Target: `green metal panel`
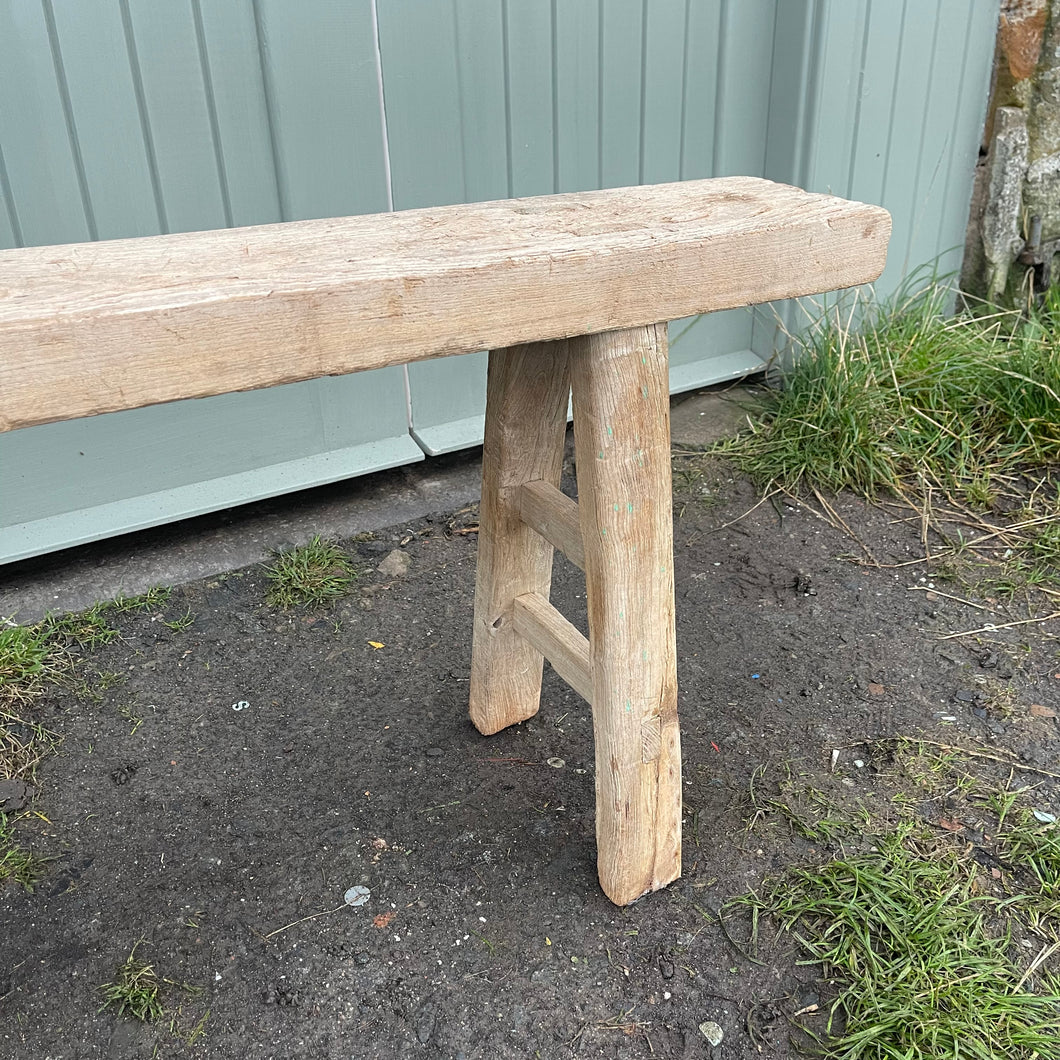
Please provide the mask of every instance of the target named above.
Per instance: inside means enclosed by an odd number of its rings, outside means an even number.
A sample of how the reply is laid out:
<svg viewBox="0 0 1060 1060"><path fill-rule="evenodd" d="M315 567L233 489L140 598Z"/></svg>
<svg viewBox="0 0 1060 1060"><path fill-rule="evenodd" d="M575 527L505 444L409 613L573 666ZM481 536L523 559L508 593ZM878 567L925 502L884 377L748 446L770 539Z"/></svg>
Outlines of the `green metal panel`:
<svg viewBox="0 0 1060 1060"><path fill-rule="evenodd" d="M986 98L998 0L474 0L107 0L0 0L0 247L344 214L737 173L756 174L883 204L894 213L893 251L879 289L892 291L908 270L937 255L944 270L957 261ZM101 417L0 435L0 561L43 551L460 447L481 439L485 357L475 354L396 369ZM762 365L775 349L778 320L795 323L795 307L776 306L672 323L671 390L737 377Z"/></svg>
<svg viewBox="0 0 1060 1060"><path fill-rule="evenodd" d="M0 133L9 197L8 203L14 245L44 245L92 238L84 207L77 154L68 132L65 94L61 82L56 78L48 27L42 6L18 0L0 0Z"/></svg>
<svg viewBox="0 0 1060 1060"><path fill-rule="evenodd" d="M58 4L46 8L53 17L51 42L56 74L68 94L71 122L84 174L92 238L105 239L157 234L162 225L139 109L121 11L116 5ZM96 135L95 130L106 130L106 136Z"/></svg>
<svg viewBox="0 0 1060 1060"><path fill-rule="evenodd" d="M14 0L0 4L0 146L12 178L3 216L17 217L23 232L0 233L8 244L51 242L384 210L387 204L386 166L371 5L320 1L299 4L204 0L134 0L101 4L102 16L90 19L81 4L57 4L51 26L39 6ZM409 435L404 371L393 369L109 415L0 434L0 561L11 560L239 503L422 459L424 454Z"/></svg>
<svg viewBox="0 0 1060 1060"><path fill-rule="evenodd" d="M940 273L952 272L959 263L983 118L985 113L999 6L997 0L792 0L778 8L786 37L795 43L774 70L766 176L884 206L892 212L893 226L887 266L874 288L881 297L891 296L914 271L933 263ZM756 315L753 347L766 357L778 341L776 322L770 311ZM787 328L797 327L804 315L799 308L777 306L775 310Z"/></svg>
<svg viewBox="0 0 1060 1060"><path fill-rule="evenodd" d="M555 130L555 176L557 192L574 192L600 188L602 181L599 123L601 103L599 3L594 0L574 0L555 6L555 45L552 57L554 94L551 100Z"/></svg>
<svg viewBox="0 0 1060 1060"><path fill-rule="evenodd" d="M184 231L225 227L229 221L204 76L191 5L187 0L128 0L126 29L130 63L141 107L153 176L158 192L164 231Z"/></svg>
<svg viewBox="0 0 1060 1060"><path fill-rule="evenodd" d="M716 171L711 139L717 126L719 91L740 99L741 114L722 116L726 131L721 159L733 170L760 171L767 143L768 81L746 85L740 67L721 63L723 47L743 49L754 63L769 63L775 16L773 0L695 6L681 0L543 3L457 0L453 6L416 6L409 0L393 0L380 6L380 37L395 208L673 180ZM485 394L485 358L477 354L451 362L408 366L413 436L432 454L481 442ZM671 387L676 391L742 375L763 365L751 350L752 316L737 310L671 325ZM694 16L700 49L685 46ZM686 154L690 166L705 165L699 172L683 173ZM479 174L475 189L468 188L468 174ZM718 42L719 26L729 37Z"/></svg>
<svg viewBox="0 0 1060 1060"><path fill-rule="evenodd" d="M282 219L262 71L262 59L252 0L195 0L194 6L203 60L203 68L219 157L219 163L232 223L237 226L271 223Z"/></svg>
<svg viewBox="0 0 1060 1060"><path fill-rule="evenodd" d="M386 211L388 204L385 155L382 131L382 102L379 98L375 38L371 0L299 0L256 0L259 41L283 216L285 220Z"/></svg>
<svg viewBox="0 0 1060 1060"><path fill-rule="evenodd" d="M402 0L379 8L380 49L385 58L384 77L388 138L394 209L505 198L509 193L509 177L504 54L505 24L501 7L493 1L424 6L414 0ZM485 398L485 352L457 358L416 363L407 367L414 439L431 455L476 445L482 440Z"/></svg>

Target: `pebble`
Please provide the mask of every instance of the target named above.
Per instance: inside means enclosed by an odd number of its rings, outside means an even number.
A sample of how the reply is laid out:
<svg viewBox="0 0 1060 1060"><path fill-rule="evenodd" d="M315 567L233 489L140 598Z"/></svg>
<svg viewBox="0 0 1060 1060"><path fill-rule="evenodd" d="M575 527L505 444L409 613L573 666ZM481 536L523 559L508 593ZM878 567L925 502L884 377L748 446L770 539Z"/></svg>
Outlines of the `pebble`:
<svg viewBox="0 0 1060 1060"><path fill-rule="evenodd" d="M394 577L401 577L408 573L411 563L411 558L407 552L399 549L395 549L387 554L376 570L383 574Z"/></svg>
<svg viewBox="0 0 1060 1060"><path fill-rule="evenodd" d="M719 1024L713 1021L707 1021L700 1024L698 1028L705 1038L710 1046L714 1048L721 1044L724 1036L723 1031Z"/></svg>
<svg viewBox="0 0 1060 1060"><path fill-rule="evenodd" d="M443 749L439 747L428 747L425 752L426 756L434 758L437 757L441 757L444 753Z"/></svg>

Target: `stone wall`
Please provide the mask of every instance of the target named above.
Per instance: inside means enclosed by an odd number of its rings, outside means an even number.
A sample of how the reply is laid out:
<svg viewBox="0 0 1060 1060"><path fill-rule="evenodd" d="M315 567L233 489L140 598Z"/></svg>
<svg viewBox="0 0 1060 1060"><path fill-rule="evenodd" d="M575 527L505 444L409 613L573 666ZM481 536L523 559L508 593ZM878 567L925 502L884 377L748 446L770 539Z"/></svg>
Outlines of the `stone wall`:
<svg viewBox="0 0 1060 1060"><path fill-rule="evenodd" d="M1060 268L1053 269L1055 255L1060 253L1060 0L1002 0L994 79L974 193L961 285L970 294L1012 304L1025 304L1051 283L1060 280Z"/></svg>

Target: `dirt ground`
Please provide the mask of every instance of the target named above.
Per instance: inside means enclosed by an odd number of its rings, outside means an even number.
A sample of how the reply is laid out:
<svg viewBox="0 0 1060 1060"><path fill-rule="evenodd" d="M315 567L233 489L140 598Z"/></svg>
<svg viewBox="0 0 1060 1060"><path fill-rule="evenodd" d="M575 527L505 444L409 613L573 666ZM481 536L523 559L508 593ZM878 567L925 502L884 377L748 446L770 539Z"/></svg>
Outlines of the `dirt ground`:
<svg viewBox="0 0 1060 1060"><path fill-rule="evenodd" d="M1060 770L1060 674L1055 621L944 638L1006 621L934 590L923 565L893 566L920 556L920 525L846 496L834 505L861 545L803 504L758 501L750 485L723 469L687 470L675 479L675 566L684 777L684 873L678 883L627 908L614 908L600 892L595 875L593 749L589 708L547 668L539 717L488 739L476 734L466 715L476 537L474 509L391 529L349 546L363 572L352 595L323 611L280 613L267 609L260 565L175 590L163 612L121 617L124 639L93 653L90 670L107 676L98 702L57 691L39 707L41 720L64 733L62 751L42 766L36 817L19 822L21 841L56 858L32 894L10 885L0 896L0 1056L7 1058L234 1058L750 1057L791 1055L789 1017L826 990L785 940L750 959L744 924L716 920L721 903L819 851L780 820L763 821L751 798L795 776L851 799L870 791L883 774L883 745L858 742L904 734L983 748L1045 770ZM143 1025L100 1009L100 990L140 939L138 951L166 979L163 1020ZM552 599L584 630L584 582L577 570L558 557ZM1059 810L1056 783L1035 775L1038 805ZM384 575L377 566L395 548L409 557L407 574ZM365 905L349 906L343 897L354 885L369 889ZM713 1051L700 1025L710 1022L725 1034ZM164 626L187 610L195 620L184 632ZM924 803L923 819L937 822L944 806Z"/></svg>

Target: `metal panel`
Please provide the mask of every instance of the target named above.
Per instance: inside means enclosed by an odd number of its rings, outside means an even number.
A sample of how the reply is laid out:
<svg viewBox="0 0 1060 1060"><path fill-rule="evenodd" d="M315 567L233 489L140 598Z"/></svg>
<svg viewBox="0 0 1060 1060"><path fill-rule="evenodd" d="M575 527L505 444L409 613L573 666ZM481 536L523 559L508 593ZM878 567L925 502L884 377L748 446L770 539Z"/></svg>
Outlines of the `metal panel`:
<svg viewBox="0 0 1060 1060"><path fill-rule="evenodd" d="M908 271L937 256L942 270L954 268L960 248L989 77L999 0L456 0L427 4L412 0L203 0L0 0L0 247L82 240L740 173L756 174L884 204L894 213L893 252L878 289L889 293ZM375 373L131 412L0 436L0 561L423 457L480 440L484 399L483 353ZM778 321L794 323L793 309L778 305L671 324L671 390L681 390L759 369L774 350Z"/></svg>
<svg viewBox="0 0 1060 1060"><path fill-rule="evenodd" d="M887 267L874 288L880 297L893 295L912 273L926 266L951 274L959 264L979 142L986 108L999 4L993 0L800 0L778 8L785 35L794 44L774 67L766 176L884 206L892 212L893 228ZM757 314L753 347L767 357L779 339L773 310ZM795 328L803 317L797 307L776 306L775 312L785 327Z"/></svg>
<svg viewBox="0 0 1060 1060"><path fill-rule="evenodd" d="M272 223L282 219L262 67L262 54L251 0L193 0L198 30L219 165L232 225L240 226Z"/></svg>
<svg viewBox="0 0 1060 1060"><path fill-rule="evenodd" d="M4 0L0 4L0 140L11 190L0 216L19 222L0 234L9 244L68 241L382 210L387 206L386 163L371 3L269 1L129 0L89 6ZM404 372L394 369L103 416L0 435L0 561L11 560L231 505L421 459L424 453L409 436Z"/></svg>
<svg viewBox="0 0 1060 1060"><path fill-rule="evenodd" d="M0 0L0 142L2 146L14 245L43 245L94 238L86 216L79 159L68 130L67 98L61 79L57 79L48 24L42 6L18 0Z"/></svg>
<svg viewBox="0 0 1060 1060"><path fill-rule="evenodd" d="M380 6L380 36L395 207L659 182L724 172L760 172L765 157L769 80L746 81L746 66L720 61L726 47L742 52L748 63L768 66L773 49L774 0L696 4L683 0L541 3L458 0L452 5L415 6L410 0L393 0ZM413 435L432 454L481 442L485 395L485 359L478 355L456 361L408 366ZM671 385L674 392L741 375L762 367L762 359L751 351L752 316L745 310L674 322L671 331ZM737 99L740 113L719 113L721 98ZM717 151L711 142L719 128L724 128ZM471 173L479 175L473 193L467 182Z"/></svg>

